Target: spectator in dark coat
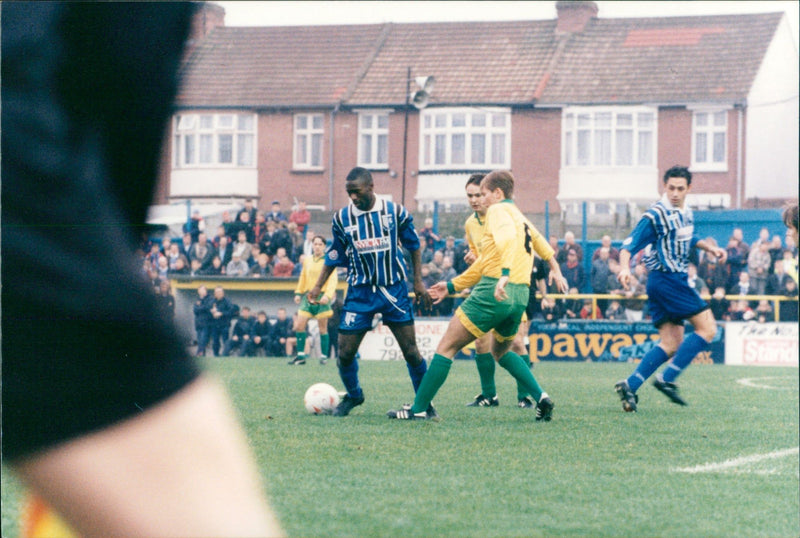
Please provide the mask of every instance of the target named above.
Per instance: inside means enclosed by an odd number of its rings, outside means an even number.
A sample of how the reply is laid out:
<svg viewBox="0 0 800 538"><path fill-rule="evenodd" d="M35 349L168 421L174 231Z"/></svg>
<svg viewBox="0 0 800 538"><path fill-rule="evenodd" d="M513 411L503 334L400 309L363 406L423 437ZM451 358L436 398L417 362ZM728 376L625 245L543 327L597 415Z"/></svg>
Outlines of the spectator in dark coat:
<svg viewBox="0 0 800 538"><path fill-rule="evenodd" d="M584 289L585 281L585 275L584 270L579 261L577 251L570 249L567 253L566 261L560 265L561 271L563 275L566 279L570 288L576 288L579 292Z"/></svg>

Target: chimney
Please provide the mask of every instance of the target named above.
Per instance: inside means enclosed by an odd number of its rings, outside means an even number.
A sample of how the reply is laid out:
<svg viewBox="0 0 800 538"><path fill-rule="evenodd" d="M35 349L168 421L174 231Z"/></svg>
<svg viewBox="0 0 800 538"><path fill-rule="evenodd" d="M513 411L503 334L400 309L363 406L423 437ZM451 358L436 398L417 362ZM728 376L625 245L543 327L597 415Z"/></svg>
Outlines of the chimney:
<svg viewBox="0 0 800 538"><path fill-rule="evenodd" d="M556 33L579 33L583 31L590 20L597 17L598 9L597 5L594 1L572 0L561 0L556 2L557 16L557 22Z"/></svg>
<svg viewBox="0 0 800 538"><path fill-rule="evenodd" d="M210 2L199 2L194 14L191 25L189 39L187 43L187 48L191 49L212 31L216 28L225 26L225 9L220 5Z"/></svg>

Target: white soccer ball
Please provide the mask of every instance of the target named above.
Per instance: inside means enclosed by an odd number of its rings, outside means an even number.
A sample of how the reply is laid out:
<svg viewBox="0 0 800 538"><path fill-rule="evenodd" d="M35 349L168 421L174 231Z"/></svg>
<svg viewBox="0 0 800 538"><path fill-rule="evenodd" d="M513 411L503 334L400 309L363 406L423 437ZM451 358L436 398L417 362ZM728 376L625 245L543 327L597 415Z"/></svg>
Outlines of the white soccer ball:
<svg viewBox="0 0 800 538"><path fill-rule="evenodd" d="M304 396L304 404L307 411L312 414L317 415L324 415L331 414L341 401L337 390L329 384L325 383L316 383L308 388Z"/></svg>

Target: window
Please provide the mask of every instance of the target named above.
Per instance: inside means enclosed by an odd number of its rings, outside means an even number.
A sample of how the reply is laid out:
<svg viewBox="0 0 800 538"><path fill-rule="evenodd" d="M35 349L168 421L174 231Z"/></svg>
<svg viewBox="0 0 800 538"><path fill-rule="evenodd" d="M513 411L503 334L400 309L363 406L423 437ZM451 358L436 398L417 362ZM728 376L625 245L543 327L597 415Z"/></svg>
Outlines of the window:
<svg viewBox="0 0 800 538"><path fill-rule="evenodd" d="M295 169L322 169L322 149L324 119L322 114L299 114L294 116L294 161L293 165Z"/></svg>
<svg viewBox="0 0 800 538"><path fill-rule="evenodd" d="M563 147L562 158L564 167L598 167L602 168L655 166L656 120L656 111L650 108L638 107L616 107L612 108L574 108L566 109L563 116Z"/></svg>
<svg viewBox="0 0 800 538"><path fill-rule="evenodd" d="M358 159L359 166L374 169L388 169L388 139L389 113L384 111L376 112L359 112L359 136Z"/></svg>
<svg viewBox="0 0 800 538"><path fill-rule="evenodd" d="M727 110L695 110L693 114L692 151L692 170L727 171Z"/></svg>
<svg viewBox="0 0 800 538"><path fill-rule="evenodd" d="M253 167L255 162L255 116L251 114L181 114L174 117L174 152L173 165L177 168L181 167L218 166Z"/></svg>
<svg viewBox="0 0 800 538"><path fill-rule="evenodd" d="M510 168L510 110L499 108L484 109L470 108L456 109L426 109L421 114L421 169L430 170L441 169Z"/></svg>

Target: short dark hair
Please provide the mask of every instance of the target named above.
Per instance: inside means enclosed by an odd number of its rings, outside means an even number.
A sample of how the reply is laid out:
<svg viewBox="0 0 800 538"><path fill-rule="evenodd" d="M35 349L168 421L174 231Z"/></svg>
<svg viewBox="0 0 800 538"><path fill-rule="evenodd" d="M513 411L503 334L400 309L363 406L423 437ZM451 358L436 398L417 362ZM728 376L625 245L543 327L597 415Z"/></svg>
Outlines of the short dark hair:
<svg viewBox="0 0 800 538"><path fill-rule="evenodd" d="M795 203L786 207L783 212L783 222L786 227L792 227L798 230L798 204Z"/></svg>
<svg viewBox="0 0 800 538"><path fill-rule="evenodd" d="M677 165L672 167L666 171L663 177L663 183L666 184L671 177L675 177L684 178L687 180L687 185L691 185L692 179L692 175L688 168L688 167Z"/></svg>
<svg viewBox="0 0 800 538"><path fill-rule="evenodd" d="M497 170L491 172L483 179L482 184L485 183L487 189L493 191L498 188L500 188L508 200L513 196L514 178L510 171L504 170Z"/></svg>
<svg viewBox="0 0 800 538"><path fill-rule="evenodd" d="M467 181L465 185L465 188L470 185L474 185L479 186L481 182L485 176L485 174L481 173L471 174Z"/></svg>
<svg viewBox="0 0 800 538"><path fill-rule="evenodd" d="M373 179L370 171L362 167L354 167L348 174L346 178L346 182L358 181L362 181L367 184L373 184Z"/></svg>

